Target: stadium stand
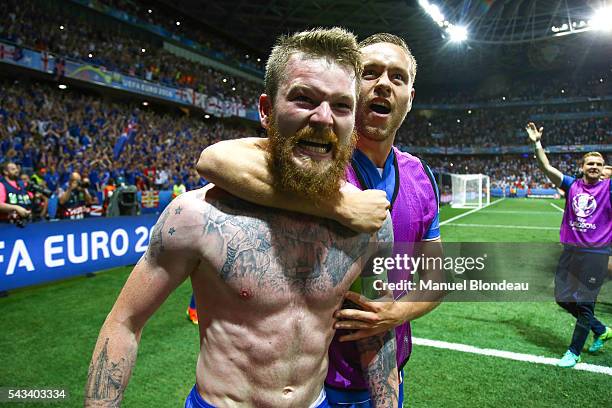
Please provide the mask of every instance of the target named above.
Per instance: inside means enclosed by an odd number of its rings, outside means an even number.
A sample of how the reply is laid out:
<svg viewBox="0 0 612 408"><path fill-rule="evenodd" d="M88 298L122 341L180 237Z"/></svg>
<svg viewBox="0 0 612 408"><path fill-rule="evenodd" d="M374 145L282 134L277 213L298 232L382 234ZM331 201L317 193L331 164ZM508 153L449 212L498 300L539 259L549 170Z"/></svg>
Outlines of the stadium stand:
<svg viewBox="0 0 612 408"><path fill-rule="evenodd" d="M11 160L20 165L26 172L39 174L44 169L43 179L53 192L66 183L71 172L76 171L89 177L96 191L102 191L111 179L116 180L121 177L141 190L150 189L160 190L171 188L172 184L180 180L191 190L202 183L194 168L197 157L202 148L218 140L256 135L247 127L212 120L208 121L178 113L160 113L132 104L108 102L76 91L64 90L38 82L27 82L3 80L0 98L0 160Z"/></svg>
<svg viewBox="0 0 612 408"><path fill-rule="evenodd" d="M239 101L246 107L254 107L262 86L177 56L162 48L158 42L142 31L134 38L134 31L111 19L101 21L88 10L65 2L21 2L10 0L0 4L0 13L9 17L0 28L0 38L21 46L28 46L38 50L57 54L103 68L103 70L116 71L151 81L179 87L187 87L214 95Z"/></svg>

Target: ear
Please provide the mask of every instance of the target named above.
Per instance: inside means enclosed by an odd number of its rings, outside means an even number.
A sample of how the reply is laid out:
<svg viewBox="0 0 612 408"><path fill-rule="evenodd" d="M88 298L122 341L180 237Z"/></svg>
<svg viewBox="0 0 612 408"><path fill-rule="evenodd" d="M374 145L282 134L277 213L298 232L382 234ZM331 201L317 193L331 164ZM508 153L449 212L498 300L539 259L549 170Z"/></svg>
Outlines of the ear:
<svg viewBox="0 0 612 408"><path fill-rule="evenodd" d="M266 94L261 94L259 100L259 104L258 108L259 112L261 126L265 129L268 129L270 123L272 111L272 102L270 97Z"/></svg>
<svg viewBox="0 0 612 408"><path fill-rule="evenodd" d="M412 104L415 94L415 90L416 89L412 88L408 104L408 112L410 112L412 108Z"/></svg>

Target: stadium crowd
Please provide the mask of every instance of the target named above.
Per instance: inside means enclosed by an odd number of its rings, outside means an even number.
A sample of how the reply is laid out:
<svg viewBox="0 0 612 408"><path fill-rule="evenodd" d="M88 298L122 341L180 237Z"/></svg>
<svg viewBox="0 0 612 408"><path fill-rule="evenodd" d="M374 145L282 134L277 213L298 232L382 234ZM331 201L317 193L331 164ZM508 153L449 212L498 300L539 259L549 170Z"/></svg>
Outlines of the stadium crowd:
<svg viewBox="0 0 612 408"><path fill-rule="evenodd" d="M144 2L128 0L103 0L102 3L135 17L150 24L157 25L174 34L185 36L195 41L216 53L220 52L228 59L238 63L245 64L256 70L263 72L265 68L265 59L252 52L246 52L242 51L223 38L210 32L203 31L204 27L200 24L195 24L183 16L179 15L173 10L166 7L163 9L159 9L150 2Z"/></svg>
<svg viewBox="0 0 612 408"><path fill-rule="evenodd" d="M184 183L187 189L192 189L204 184L194 169L201 148L220 140L254 135L256 131L241 127L233 127L227 123L181 114L161 114L140 106L105 101L99 98L68 90L63 91L49 85L3 80L1 84L0 99L0 161L12 161L19 165L26 174L38 176L51 191L58 192L68 181L72 172L76 172L90 181L90 189L101 192L108 183L122 179L128 184L137 186L139 190L157 189L170 189L174 183Z"/></svg>
<svg viewBox="0 0 612 408"><path fill-rule="evenodd" d="M429 155L425 159L435 173L482 174L490 176L491 188L504 188L512 186L523 189L532 188L555 188L544 173L538 169L537 162L530 153L521 155L488 155L476 156L454 155L445 156L435 155ZM574 175L578 173L581 154L556 154L549 156L552 165L557 168L565 174Z"/></svg>
<svg viewBox="0 0 612 408"><path fill-rule="evenodd" d="M0 27L0 38L22 46L26 46L85 63L101 67L106 70L119 72L146 80L179 87L188 87L209 95L223 97L250 108L255 107L262 85L242 79L175 55L164 49L146 35L138 39L120 27L120 22L111 25L93 21L82 16L68 13L60 3L50 2L7 0L0 3L0 13L3 17Z"/></svg>
<svg viewBox="0 0 612 408"><path fill-rule="evenodd" d="M533 114L542 113L542 108L532 108L527 110L505 109L483 109L464 111L460 113L447 111L429 118L414 112L404 123L397 136L397 142L406 146L470 147L491 147L505 145L524 145L526 141L524 126ZM609 115L585 119L553 120L542 121L541 125L546 128L546 136L544 141L545 145L588 144L612 144L612 126ZM595 110L609 111L609 106L595 107ZM557 107L560 111L566 109Z"/></svg>
<svg viewBox="0 0 612 408"><path fill-rule="evenodd" d="M495 87L487 86L467 87L463 84L457 84L456 88L446 86L429 89L418 96L418 103L439 104L455 104L464 105L477 102L497 102L501 103L514 101L543 100L558 98L566 98L580 96L592 97L612 95L612 65L608 66L588 69L582 68L574 75L552 75L547 72L529 77L523 77L521 81L512 80L508 78L498 78L495 82Z"/></svg>

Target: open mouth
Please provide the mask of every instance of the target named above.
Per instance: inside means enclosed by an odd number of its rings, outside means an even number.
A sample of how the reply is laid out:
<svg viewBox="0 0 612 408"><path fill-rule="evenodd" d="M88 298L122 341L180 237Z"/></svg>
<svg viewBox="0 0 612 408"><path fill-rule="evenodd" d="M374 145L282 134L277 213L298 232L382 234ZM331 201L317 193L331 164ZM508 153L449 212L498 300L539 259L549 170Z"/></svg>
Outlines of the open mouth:
<svg viewBox="0 0 612 408"><path fill-rule="evenodd" d="M385 115L390 113L391 109L389 107L382 104L377 103L374 103L370 104L370 109L376 113Z"/></svg>
<svg viewBox="0 0 612 408"><path fill-rule="evenodd" d="M298 146L304 150L316 153L323 154L328 153L332 150L333 146L331 142L325 142L319 139L302 139L297 142Z"/></svg>

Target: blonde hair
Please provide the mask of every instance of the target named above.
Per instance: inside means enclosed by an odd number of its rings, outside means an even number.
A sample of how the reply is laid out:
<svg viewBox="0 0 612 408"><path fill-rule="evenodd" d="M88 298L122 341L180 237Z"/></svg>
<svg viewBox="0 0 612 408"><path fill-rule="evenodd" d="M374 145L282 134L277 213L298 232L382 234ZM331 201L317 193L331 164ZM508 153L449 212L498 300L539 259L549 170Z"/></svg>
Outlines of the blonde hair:
<svg viewBox="0 0 612 408"><path fill-rule="evenodd" d="M388 43L396 45L403 49L407 56L410 62L410 66L408 69L411 81L414 83L416 75L417 67L417 62L406 43L402 38L396 35L388 33L378 33L370 36L359 42L358 46L361 49L373 44L382 43Z"/></svg>
<svg viewBox="0 0 612 408"><path fill-rule="evenodd" d="M605 160L602 154L598 152L594 151L593 152L589 152L583 155L582 160L582 164L586 163L587 158L590 157L598 157L605 161Z"/></svg>
<svg viewBox="0 0 612 408"><path fill-rule="evenodd" d="M285 35L278 38L267 61L264 82L266 94L274 101L286 69L287 64L291 56L297 53L301 53L310 58L327 58L339 64L349 67L354 71L358 90L362 69L361 58L355 35L339 26L327 29L320 28L299 32L289 36Z"/></svg>

